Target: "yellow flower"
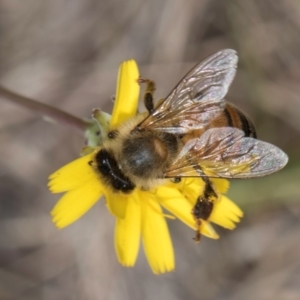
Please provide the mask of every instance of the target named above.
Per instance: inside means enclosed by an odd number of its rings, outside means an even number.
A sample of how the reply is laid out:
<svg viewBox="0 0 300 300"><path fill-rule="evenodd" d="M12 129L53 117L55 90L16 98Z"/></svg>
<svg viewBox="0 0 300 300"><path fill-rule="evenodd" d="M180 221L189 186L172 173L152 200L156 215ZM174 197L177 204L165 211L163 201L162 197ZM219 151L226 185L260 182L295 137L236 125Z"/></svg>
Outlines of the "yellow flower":
<svg viewBox="0 0 300 300"><path fill-rule="evenodd" d="M165 217L172 218L176 217L195 231L196 227L191 212L199 193L204 186L202 178L185 179L178 183L169 182L149 191L145 191L135 188L130 194L114 193L101 182L97 173L89 164L96 152L92 152L64 166L49 177L49 187L52 193L65 193L52 210L51 214L54 222L58 228L66 227L78 219L85 213L104 195L108 210L116 218L115 237L115 246L118 259L121 264L128 267L134 266L137 258L141 239L146 256L153 272L157 274L175 270L175 261L173 247ZM126 120L136 115L139 92L139 86L136 81L139 76L137 67L134 61L123 62L120 68L116 97L116 101L111 119L110 126L114 127ZM230 200L222 194L227 191L229 185L228 180L214 179L213 182L220 196L208 221L201 222L201 234L210 238L217 239L218 235L210 224L210 221L228 229L235 229L235 223L239 222L243 214L241 210ZM169 211L173 216L166 215L162 209Z"/></svg>

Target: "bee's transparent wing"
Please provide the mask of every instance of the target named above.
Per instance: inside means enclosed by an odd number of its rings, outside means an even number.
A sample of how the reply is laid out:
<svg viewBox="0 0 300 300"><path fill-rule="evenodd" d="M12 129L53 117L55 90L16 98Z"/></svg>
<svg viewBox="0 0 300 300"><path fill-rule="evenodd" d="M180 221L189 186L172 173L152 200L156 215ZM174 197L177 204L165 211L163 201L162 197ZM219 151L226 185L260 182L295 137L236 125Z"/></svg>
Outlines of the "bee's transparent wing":
<svg viewBox="0 0 300 300"><path fill-rule="evenodd" d="M226 49L212 55L192 69L178 84L167 97L167 98L161 101L155 109L139 126L146 128L160 130L175 134L181 134L186 133L191 130L202 128L222 112L225 106L224 98L235 75L238 59L236 52L230 49Z"/></svg>
<svg viewBox="0 0 300 300"><path fill-rule="evenodd" d="M280 149L273 145L253 138L245 137L243 131L236 128L226 127L221 128L212 128L203 133L199 138L193 139L187 142L173 165L165 172L165 177L195 177L203 176L227 178L247 178L264 176L277 171L285 166L288 160L287 155Z"/></svg>

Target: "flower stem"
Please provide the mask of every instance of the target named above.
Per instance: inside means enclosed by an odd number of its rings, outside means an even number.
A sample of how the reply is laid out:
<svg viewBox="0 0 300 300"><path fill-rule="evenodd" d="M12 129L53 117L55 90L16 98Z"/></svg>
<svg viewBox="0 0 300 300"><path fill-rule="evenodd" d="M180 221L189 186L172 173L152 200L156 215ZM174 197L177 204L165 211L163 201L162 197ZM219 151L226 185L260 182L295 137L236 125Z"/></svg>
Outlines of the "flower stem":
<svg viewBox="0 0 300 300"><path fill-rule="evenodd" d="M0 87L0 97L27 108L48 118L56 122L68 125L76 129L82 133L84 133L87 127L90 123L80 118L74 116L49 105L29 98L15 93L1 86Z"/></svg>

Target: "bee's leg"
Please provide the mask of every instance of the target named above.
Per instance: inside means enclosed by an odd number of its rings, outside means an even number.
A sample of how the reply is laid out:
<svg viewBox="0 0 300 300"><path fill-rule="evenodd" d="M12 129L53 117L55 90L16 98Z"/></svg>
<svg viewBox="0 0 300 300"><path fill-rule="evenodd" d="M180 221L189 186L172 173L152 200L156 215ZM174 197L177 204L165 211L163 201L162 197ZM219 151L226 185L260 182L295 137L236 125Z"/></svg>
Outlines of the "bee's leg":
<svg viewBox="0 0 300 300"><path fill-rule="evenodd" d="M194 213L195 213L195 208L197 204L196 204L192 211L192 213L194 217L196 224L196 234L194 238L193 239L194 241L198 243L199 241L200 243L201 238L201 234L200 230L201 222L200 218L196 217Z"/></svg>
<svg viewBox="0 0 300 300"><path fill-rule="evenodd" d="M201 224L201 219L203 220L207 220L211 214L213 209L214 201L214 199L218 197L216 192L213 187L211 181L206 177L202 177L202 178L205 183L205 187L202 195L199 196L193 209L192 210L192 214L196 222L196 235L194 239L197 242L199 242L201 238L200 228Z"/></svg>
<svg viewBox="0 0 300 300"><path fill-rule="evenodd" d="M154 109L153 96L155 89L155 82L148 79L144 79L140 78L138 79L138 83L146 83L146 88L144 96L144 104L149 113L152 113Z"/></svg>

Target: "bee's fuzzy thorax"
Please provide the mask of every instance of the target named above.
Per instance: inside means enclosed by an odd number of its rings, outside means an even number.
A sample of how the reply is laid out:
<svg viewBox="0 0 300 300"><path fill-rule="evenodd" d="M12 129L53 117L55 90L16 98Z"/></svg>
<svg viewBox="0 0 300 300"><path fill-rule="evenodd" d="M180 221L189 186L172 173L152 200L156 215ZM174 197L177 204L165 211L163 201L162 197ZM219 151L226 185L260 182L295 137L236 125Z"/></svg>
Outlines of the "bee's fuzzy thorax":
<svg viewBox="0 0 300 300"><path fill-rule="evenodd" d="M143 130L139 131L138 124L145 119L146 113L142 113L133 118L130 119L122 124L118 127L112 129L114 134L104 139L103 148L113 156L119 170L127 177L129 181L134 182L136 186L147 190L160 184L165 181L163 172L169 165L178 153L179 148L178 145L179 140L173 135L156 131Z"/></svg>

